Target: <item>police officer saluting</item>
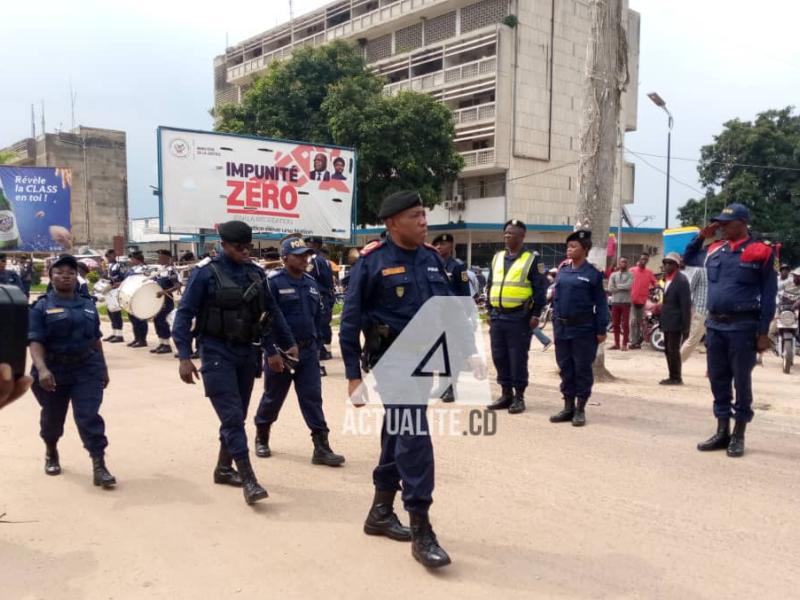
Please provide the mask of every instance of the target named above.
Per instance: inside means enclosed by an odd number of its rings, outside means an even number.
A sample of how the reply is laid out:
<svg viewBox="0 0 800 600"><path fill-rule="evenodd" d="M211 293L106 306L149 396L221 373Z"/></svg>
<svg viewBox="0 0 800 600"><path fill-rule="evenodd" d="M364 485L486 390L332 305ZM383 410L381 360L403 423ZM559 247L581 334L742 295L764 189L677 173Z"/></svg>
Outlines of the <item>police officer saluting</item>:
<svg viewBox="0 0 800 600"><path fill-rule="evenodd" d="M174 308L174 302L172 294L180 288L178 275L172 263L172 253L166 249L157 250L159 269L156 280L161 288L157 295L165 298L162 308L154 317L154 324L160 344L149 352L156 354L168 354L172 352L170 344L170 332L167 317Z"/></svg>
<svg viewBox="0 0 800 600"><path fill-rule="evenodd" d="M512 415L525 411L524 393L529 381L528 366L528 357L533 328L538 327L540 314L546 302L546 292L548 285L544 272L544 267L537 253L523 248L526 226L521 220L513 219L504 225L504 240L506 248L494 256L488 278L491 352L497 375L497 381L502 389L501 397L487 408L492 410L507 409Z"/></svg>
<svg viewBox="0 0 800 600"><path fill-rule="evenodd" d="M748 233L749 210L744 206L735 202L726 208L685 248L684 261L687 266L705 266L708 277L708 316L706 324L707 369L714 401L714 414L718 422L717 433L697 446L699 451L726 450L729 457L743 456L746 424L753 419L751 373L755 364L757 352L765 351L770 345L768 334L769 326L775 312L777 281L772 247L764 242L754 240ZM713 242L703 251L704 240L712 238L718 229L722 232L722 240ZM730 430L730 416L736 420L732 436ZM736 401L733 405L732 382L736 392Z"/></svg>
<svg viewBox="0 0 800 600"><path fill-rule="evenodd" d="M272 336L268 329L268 321L278 341L288 346L294 346L294 341L284 319L268 289L263 271L250 261L252 230L247 224L239 221L229 221L218 226L223 253L194 272L181 299L173 325L173 338L179 353L179 375L185 383L194 384L199 375L190 358L192 341L191 322L196 317L197 321L194 333L198 338L201 360L201 372L205 391L220 420L220 451L214 474L215 483L242 486L245 500L249 505L268 496L267 492L258 482L250 462L244 423L255 377L261 372L260 343L272 344ZM232 468L232 460L236 462L238 472ZM296 346L289 351L296 356Z"/></svg>
<svg viewBox="0 0 800 600"><path fill-rule="evenodd" d="M271 455L269 444L270 428L277 419L293 380L303 417L310 430L314 449L312 457L312 464L335 466L343 464L346 458L331 451L328 439L328 429L322 407L322 396L319 358L321 310L321 297L314 278L306 272L310 256L313 252L298 235L285 239L281 244L281 251L284 267L271 271L268 277L269 288L290 328L300 352L299 361L293 369L288 368L279 355L274 362L277 368L266 367L265 389L255 417L256 431L256 456L267 457ZM269 355L278 353L274 347L265 348Z"/></svg>
<svg viewBox="0 0 800 600"><path fill-rule="evenodd" d="M571 421L576 427L585 425L585 408L591 393L594 380L592 368L599 344L605 342L608 323L608 307L606 294L603 287L603 274L586 260L592 246L591 231L581 230L571 233L567 238L567 260L558 271L555 282L553 302L553 319L556 359L560 372L561 384L560 388L564 401L564 409L549 419L554 423Z"/></svg>
<svg viewBox="0 0 800 600"><path fill-rule="evenodd" d="M29 315L29 332L30 352L33 364L32 373L34 380L32 390L41 407L41 436L46 445L45 471L49 476L62 473L56 444L62 435L68 407L71 400L76 424L84 446L93 460L93 485L111 489L117 482L107 469L103 457L108 443L105 434L105 424L98 412L103 398L103 391L109 382L108 371L103 354L98 314L92 299L76 293L78 263L72 255L63 255L50 265L49 276L54 288L34 303Z"/></svg>
<svg viewBox="0 0 800 600"><path fill-rule="evenodd" d="M360 334L363 327L370 352L367 365L372 368L430 297L452 295L440 257L431 246L424 245L427 228L425 210L416 191L399 191L385 198L378 213L390 233L385 240L373 242L364 248L352 269L340 326L340 342L350 397L358 402L359 387L362 383ZM381 380L377 382L386 411L381 438L381 456L372 476L376 493L364 526L365 534L385 536L398 541L412 541L412 556L430 569L450 564L450 557L439 544L431 526L428 515L434 484L434 464L433 449L427 428L426 403L414 403L411 397L424 391L425 401L431 388L416 378L408 387L388 385L381 390ZM394 498L402 483L402 500L411 518L411 529L402 526L393 509ZM421 427L391 429L386 424L403 422L405 418Z"/></svg>
<svg viewBox="0 0 800 600"><path fill-rule="evenodd" d="M322 302L320 320L320 333L319 356L320 360L328 360L332 358L332 354L325 346L331 344L332 338L331 324L333 307L335 303L335 293L333 272L322 250L322 238L317 236L310 236L305 240L313 254L309 267L309 272L316 282Z"/></svg>

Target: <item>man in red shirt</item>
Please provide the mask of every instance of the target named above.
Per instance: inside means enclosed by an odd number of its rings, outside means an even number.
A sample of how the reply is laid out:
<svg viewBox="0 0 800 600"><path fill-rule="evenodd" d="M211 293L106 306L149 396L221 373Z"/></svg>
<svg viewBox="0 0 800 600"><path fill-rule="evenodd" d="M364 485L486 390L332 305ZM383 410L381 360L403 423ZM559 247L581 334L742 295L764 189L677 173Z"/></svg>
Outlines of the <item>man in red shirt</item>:
<svg viewBox="0 0 800 600"><path fill-rule="evenodd" d="M642 253L636 266L629 270L633 275L633 285L631 291L631 302L632 306L631 317L631 343L629 347L632 349L640 349L643 339L643 329L644 307L649 295L650 288L657 285L657 281L652 271L646 268L650 257L649 253Z"/></svg>

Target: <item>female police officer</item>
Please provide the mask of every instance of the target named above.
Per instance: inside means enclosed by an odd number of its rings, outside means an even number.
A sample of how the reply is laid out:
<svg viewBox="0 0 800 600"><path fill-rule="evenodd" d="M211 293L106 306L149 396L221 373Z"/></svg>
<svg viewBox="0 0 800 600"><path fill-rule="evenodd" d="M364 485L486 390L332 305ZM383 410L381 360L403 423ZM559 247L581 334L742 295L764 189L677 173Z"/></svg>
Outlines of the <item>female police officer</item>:
<svg viewBox="0 0 800 600"><path fill-rule="evenodd" d="M608 324L608 309L602 273L586 260L588 252L592 248L591 231L579 230L567 236L567 262L560 268L556 277L553 304L556 359L560 372L564 409L549 419L554 423L572 421L573 426L585 426L585 407L591 394L593 379L592 365L597 352L598 344L605 341Z"/></svg>
<svg viewBox="0 0 800 600"><path fill-rule="evenodd" d="M49 475L58 475L61 471L56 444L62 434L68 406L71 399L76 424L84 446L92 457L95 485L110 489L117 483L104 464L104 451L107 445L104 421L98 413L109 378L102 347L99 317L92 299L76 293L78 263L73 256L63 255L51 265L49 274L53 289L35 303L29 313L29 338L34 380L32 390L41 406L41 435L46 445L45 472Z"/></svg>

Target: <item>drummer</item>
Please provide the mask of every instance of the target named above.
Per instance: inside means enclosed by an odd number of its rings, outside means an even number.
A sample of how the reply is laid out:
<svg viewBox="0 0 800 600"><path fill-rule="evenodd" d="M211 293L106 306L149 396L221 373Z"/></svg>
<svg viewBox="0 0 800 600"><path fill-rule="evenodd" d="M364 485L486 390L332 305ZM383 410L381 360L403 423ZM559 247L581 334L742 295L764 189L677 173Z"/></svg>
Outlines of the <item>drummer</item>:
<svg viewBox="0 0 800 600"><path fill-rule="evenodd" d="M107 441L104 422L99 413L104 388L110 383L100 337L99 318L94 302L76 291L78 263L72 255L62 255L50 266L49 275L54 289L38 299L29 312L29 331L28 336L33 367L31 373L34 378L32 390L41 407L40 434L46 445L45 471L49 476L62 473L56 444L63 434L64 424L70 401L72 402L73 414L83 444L93 460L94 485L109 488L115 485L116 481L106 468L104 457Z"/></svg>
<svg viewBox="0 0 800 600"><path fill-rule="evenodd" d="M161 308L154 318L154 324L160 344L149 352L156 354L167 354L172 352L170 341L171 333L167 318L170 313L174 310L175 306L172 294L180 288L178 273L174 266L171 251L166 249L157 250L159 269L155 280L161 288L157 294L159 298L164 297L164 302Z"/></svg>
<svg viewBox="0 0 800 600"><path fill-rule="evenodd" d="M129 319L133 328L134 340L126 345L133 348L147 347L148 322L145 320L140 319L129 313ZM130 267L125 276L126 278L135 275L140 275L145 273L146 267L143 253L140 251L134 251L129 254L129 261Z"/></svg>
<svg viewBox="0 0 800 600"><path fill-rule="evenodd" d="M102 340L109 343L119 343L124 341L123 335L123 326L122 313L116 301L110 305L107 300L108 315L111 322L112 330L112 334ZM115 250L110 249L104 254L108 265L107 272L107 277L111 284L112 290L117 290L124 279L124 272L121 263L118 262ZM116 296L117 292L113 291L110 293ZM112 311L112 305L117 309Z"/></svg>

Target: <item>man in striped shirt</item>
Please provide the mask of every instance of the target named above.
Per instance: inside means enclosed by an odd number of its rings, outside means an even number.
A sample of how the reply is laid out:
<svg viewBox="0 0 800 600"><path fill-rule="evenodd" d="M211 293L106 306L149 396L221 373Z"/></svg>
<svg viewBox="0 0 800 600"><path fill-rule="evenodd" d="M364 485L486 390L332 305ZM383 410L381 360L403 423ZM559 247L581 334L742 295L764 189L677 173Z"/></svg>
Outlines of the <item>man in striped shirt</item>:
<svg viewBox="0 0 800 600"><path fill-rule="evenodd" d="M688 267L684 265L682 268L690 283L690 289L692 304L692 314L690 334L681 346L681 361L685 362L694 351L705 333L705 322L707 315L707 303L708 281L705 267Z"/></svg>

